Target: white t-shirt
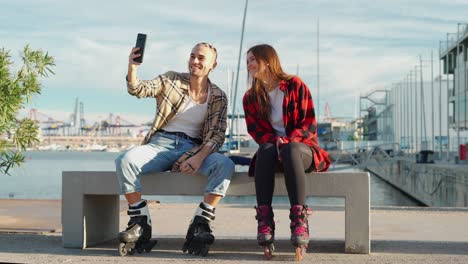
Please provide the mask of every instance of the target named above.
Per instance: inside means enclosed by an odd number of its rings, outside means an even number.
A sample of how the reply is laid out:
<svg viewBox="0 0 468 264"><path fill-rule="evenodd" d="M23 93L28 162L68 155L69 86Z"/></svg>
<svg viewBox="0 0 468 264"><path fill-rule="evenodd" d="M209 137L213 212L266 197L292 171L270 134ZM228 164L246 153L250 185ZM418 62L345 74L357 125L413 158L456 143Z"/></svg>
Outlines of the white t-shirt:
<svg viewBox="0 0 468 264"><path fill-rule="evenodd" d="M279 85L275 89L269 92L268 93L270 101L271 109L270 121L275 132L276 137L277 136L286 136L283 117L283 107L284 93L279 89Z"/></svg>
<svg viewBox="0 0 468 264"><path fill-rule="evenodd" d="M208 93L206 102L202 104L199 104L194 101L190 95L185 103L180 109L173 119L169 121L167 125L162 129L172 132L182 132L193 138L197 138L200 136L206 117L208 113L208 102L210 98L210 91L209 87L207 93Z"/></svg>

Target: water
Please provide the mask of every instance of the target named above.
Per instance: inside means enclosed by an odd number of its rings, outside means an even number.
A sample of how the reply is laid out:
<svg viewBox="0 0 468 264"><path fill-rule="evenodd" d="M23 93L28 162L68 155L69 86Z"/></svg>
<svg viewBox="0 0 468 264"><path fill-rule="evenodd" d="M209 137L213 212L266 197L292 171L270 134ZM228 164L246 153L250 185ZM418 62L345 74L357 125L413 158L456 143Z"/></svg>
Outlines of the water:
<svg viewBox="0 0 468 264"><path fill-rule="evenodd" d="M61 179L62 171L115 171L114 160L120 153L98 152L51 152L30 152L26 153L26 162L22 167L16 168L10 171L11 176L1 174L0 199L6 199L10 198L19 199L61 199ZM380 206L418 206L419 204L385 182L372 175L371 178L371 205ZM201 199L201 197L175 196L149 196L148 199L159 200L164 203L192 203ZM344 205L344 198L319 198L311 197L306 201L310 205ZM222 203L251 204L255 204L255 197L226 197ZM288 197L274 197L273 202L277 204L289 204ZM239 167L235 170L245 170L247 167Z"/></svg>

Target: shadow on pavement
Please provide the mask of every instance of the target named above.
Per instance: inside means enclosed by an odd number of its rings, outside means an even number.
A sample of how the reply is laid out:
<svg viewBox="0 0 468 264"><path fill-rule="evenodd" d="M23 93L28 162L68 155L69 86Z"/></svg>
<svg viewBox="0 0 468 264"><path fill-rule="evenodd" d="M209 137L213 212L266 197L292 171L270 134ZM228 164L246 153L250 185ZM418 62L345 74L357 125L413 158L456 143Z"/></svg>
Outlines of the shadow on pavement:
<svg viewBox="0 0 468 264"><path fill-rule="evenodd" d="M110 241L84 250L63 248L60 234L6 234L4 233L0 235L0 253L41 254L86 256L117 257L118 255L117 249L118 245L118 240ZM398 241L378 240L371 243L372 253L399 254L430 254L453 255L468 255L468 242L451 242L435 241L431 242L413 241ZM257 245L255 240L249 239L219 239L211 248L208 258L211 259L234 260L260 260L262 257L262 249ZM161 238L152 252L134 255L169 259L201 259L201 257L186 254L182 253L181 248L184 240L181 238ZM345 245L344 241L334 240L311 240L308 252L324 254L344 254ZM293 255L294 249L288 240L280 240L275 243L276 247L276 260L290 260Z"/></svg>

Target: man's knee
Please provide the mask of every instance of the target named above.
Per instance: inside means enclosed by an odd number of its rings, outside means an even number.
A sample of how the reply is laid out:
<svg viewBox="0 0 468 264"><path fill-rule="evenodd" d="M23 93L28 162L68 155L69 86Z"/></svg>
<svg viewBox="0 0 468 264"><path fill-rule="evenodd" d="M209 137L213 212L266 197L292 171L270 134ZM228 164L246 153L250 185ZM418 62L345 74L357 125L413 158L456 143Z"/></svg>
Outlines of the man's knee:
<svg viewBox="0 0 468 264"><path fill-rule="evenodd" d="M137 156L135 156L135 153L130 153L132 152L128 151L119 156L115 161L115 164L117 169L126 170L132 170L136 168L140 162L139 161Z"/></svg>
<svg viewBox="0 0 468 264"><path fill-rule="evenodd" d="M227 157L219 153L212 153L205 161L205 162L209 162L203 166L202 173L206 174L207 176L213 173L215 173L215 175L221 175L226 179L230 179L235 169L235 165L233 161Z"/></svg>
<svg viewBox="0 0 468 264"><path fill-rule="evenodd" d="M127 165L131 163L131 160L128 154L128 152L126 152L122 154L115 159L115 164L117 168L121 168L126 166Z"/></svg>
<svg viewBox="0 0 468 264"><path fill-rule="evenodd" d="M216 161L217 167L228 172L231 174L233 173L235 169L235 165L233 161L227 157L221 154L217 153L216 154Z"/></svg>
<svg viewBox="0 0 468 264"><path fill-rule="evenodd" d="M235 165L233 161L227 157L223 155L222 168L229 172L230 177L229 178L231 177L235 170Z"/></svg>

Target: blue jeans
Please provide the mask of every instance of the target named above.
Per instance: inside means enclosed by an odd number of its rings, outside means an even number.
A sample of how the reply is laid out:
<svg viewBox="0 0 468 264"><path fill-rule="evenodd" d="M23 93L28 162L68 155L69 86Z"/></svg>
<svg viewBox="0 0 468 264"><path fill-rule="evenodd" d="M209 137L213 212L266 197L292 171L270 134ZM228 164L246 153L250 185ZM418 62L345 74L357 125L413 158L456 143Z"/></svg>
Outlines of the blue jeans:
<svg viewBox="0 0 468 264"><path fill-rule="evenodd" d="M151 139L147 144L135 147L120 155L115 161L117 174L122 194L126 194L136 192L141 192L141 188L140 175L151 172L162 172L170 170L175 162L187 151L193 148L196 145L191 140L175 135L158 132L153 135ZM230 180L234 172L234 163L227 157L219 153L213 153L206 157L197 173L207 176L208 180L204 195L211 194L219 195L224 197L230 182Z"/></svg>

